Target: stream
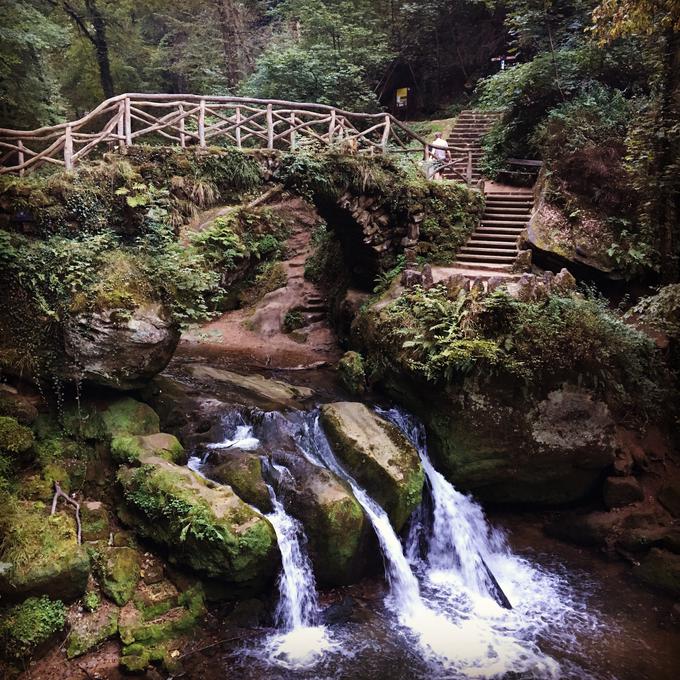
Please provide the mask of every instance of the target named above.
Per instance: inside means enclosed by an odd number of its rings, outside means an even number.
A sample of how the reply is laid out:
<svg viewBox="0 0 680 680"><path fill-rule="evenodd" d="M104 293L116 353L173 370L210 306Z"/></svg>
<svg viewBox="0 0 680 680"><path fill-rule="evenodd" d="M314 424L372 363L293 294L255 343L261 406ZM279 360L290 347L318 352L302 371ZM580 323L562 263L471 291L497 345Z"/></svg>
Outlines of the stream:
<svg viewBox="0 0 680 680"><path fill-rule="evenodd" d="M591 604L594 586L583 574L514 553L503 531L488 522L481 507L470 497L459 492L431 465L423 426L407 413L394 408L377 410L378 414L397 425L418 449L426 478L423 503L414 513L403 536L396 535L384 510L345 470L335 456L319 423L318 411L260 414L250 422L242 413L225 415L228 436L212 448L267 449L267 437L274 427L287 433L307 461L335 473L349 485L373 527L383 560L386 588L375 584L376 595L344 622L326 623L306 545L303 525L288 513L276 490L277 480L291 473L284 466L263 460L273 509L267 516L276 531L282 558L273 628L253 637L223 658L224 670L246 679L323 678L458 678L587 679L620 677L594 662L592 651L618 630L614 621ZM213 668L191 672L190 677L221 677ZM194 456L188 465L200 474L203 460Z"/></svg>

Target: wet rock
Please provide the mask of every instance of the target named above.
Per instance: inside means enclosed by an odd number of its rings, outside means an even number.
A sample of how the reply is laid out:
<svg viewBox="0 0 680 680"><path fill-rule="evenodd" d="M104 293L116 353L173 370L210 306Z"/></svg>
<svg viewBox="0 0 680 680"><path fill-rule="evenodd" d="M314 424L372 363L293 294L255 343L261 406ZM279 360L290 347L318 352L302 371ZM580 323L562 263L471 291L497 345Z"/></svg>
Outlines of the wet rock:
<svg viewBox="0 0 680 680"><path fill-rule="evenodd" d="M262 466L259 454L236 449L226 449L212 452L207 463L202 470L206 477L219 483L229 485L240 498L266 513L273 509L269 492L262 476Z"/></svg>
<svg viewBox="0 0 680 680"><path fill-rule="evenodd" d="M77 544L75 523L72 517L62 512L49 516L49 509L43 503L19 502L19 511L9 521L9 526L3 541L2 561L8 563L8 567L0 571L0 595L11 600L33 595L44 595L66 601L75 599L85 592L90 571L90 559L84 547Z"/></svg>
<svg viewBox="0 0 680 680"><path fill-rule="evenodd" d="M633 477L611 477L604 481L603 495L605 506L610 509L625 506L643 500L644 496L643 491L638 481Z"/></svg>
<svg viewBox="0 0 680 680"><path fill-rule="evenodd" d="M350 489L338 477L328 470L312 464L299 454L275 452L274 461L285 466L290 474L282 475L277 481L277 491L283 498L287 510L303 524L308 541L308 546L316 577L320 583L328 585L343 585L355 582L360 578L364 570L371 529L362 509Z"/></svg>
<svg viewBox="0 0 680 680"><path fill-rule="evenodd" d="M322 613L322 620L325 625L332 625L345 624L351 621L356 603L353 597L345 596L341 602L332 604L325 609Z"/></svg>
<svg viewBox="0 0 680 680"><path fill-rule="evenodd" d="M259 627L266 621L268 613L265 605L261 600L254 598L247 599L238 601L234 606L233 610L227 615L227 619L230 624L243 628L248 628Z"/></svg>
<svg viewBox="0 0 680 680"><path fill-rule="evenodd" d="M168 580L162 579L154 583L148 584L142 581L134 594L133 601L135 606L142 614L145 620L151 620L161 615L178 606L179 592L173 583Z"/></svg>
<svg viewBox="0 0 680 680"><path fill-rule="evenodd" d="M66 656L70 659L80 656L117 633L118 629L119 607L105 601L93 612L72 612L69 617L70 631L67 639L66 648Z"/></svg>
<svg viewBox="0 0 680 680"><path fill-rule="evenodd" d="M565 295L576 289L576 278L564 267L554 278L552 282L552 289L554 293Z"/></svg>
<svg viewBox="0 0 680 680"><path fill-rule="evenodd" d="M545 529L547 534L579 545L590 546L603 546L618 532L622 519L619 514L607 512L592 512L594 513L569 515L547 525Z"/></svg>
<svg viewBox="0 0 680 680"><path fill-rule="evenodd" d="M126 390L142 386L145 382L164 369L172 357L180 336L179 327L171 321L169 312L159 304L151 304L136 308L130 315L121 315L118 310L81 314L69 320L64 329L64 351L67 362L76 368L64 370L66 377L86 380L100 385Z"/></svg>
<svg viewBox="0 0 680 680"><path fill-rule="evenodd" d="M353 402L339 402L321 407L322 423L337 456L357 480L387 512L393 525L397 531L401 529L412 512L421 501L424 476L417 451L396 426L380 418L364 404Z"/></svg>
<svg viewBox="0 0 680 680"><path fill-rule="evenodd" d="M355 396L362 396L367 390L367 381L362 358L360 354L354 351L350 351L345 353L338 363L338 374L343 387L351 394Z"/></svg>
<svg viewBox="0 0 680 680"><path fill-rule="evenodd" d="M675 517L680 517L680 484L676 481L665 484L659 491L657 495L658 500L665 509Z"/></svg>
<svg viewBox="0 0 680 680"><path fill-rule="evenodd" d="M0 390L0 416L6 416L16 419L21 425L29 425L34 422L38 415L37 409L29 398L16 392L13 388L12 390Z"/></svg>
<svg viewBox="0 0 680 680"><path fill-rule="evenodd" d="M304 401L313 396L313 391L309 388L290 384L281 380L269 379L257 374L244 375L206 365L196 364L187 368L193 377L211 384L216 381L233 390L235 395L250 398L263 407L272 410L279 410L289 408L299 409Z"/></svg>
<svg viewBox="0 0 680 680"><path fill-rule="evenodd" d="M170 561L190 567L202 575L221 579L228 583L263 587L270 582L278 566L278 551L274 529L267 519L241 500L230 487L217 485L202 478L183 466L179 466L157 457L142 456L140 468L121 467L118 473L118 481L123 491L123 502L119 507L119 516L141 536L167 548Z"/></svg>
<svg viewBox="0 0 680 680"><path fill-rule="evenodd" d="M110 403L101 414L102 427L104 436L114 437L118 435L137 435L141 436L160 433L160 422L157 414L147 405L131 398L123 398ZM96 430L99 425L93 421L90 426ZM95 416L88 415L88 419L95 421ZM98 438L92 435L87 438Z"/></svg>
<svg viewBox="0 0 680 680"><path fill-rule="evenodd" d="M133 595L140 577L140 556L137 551L129 547L112 547L105 550L96 564L95 570L103 593L116 604L121 606L127 603Z"/></svg>
<svg viewBox="0 0 680 680"><path fill-rule="evenodd" d="M641 562L640 566L633 568L633 574L637 579L650 586L676 597L680 596L680 555L674 554L665 550L653 548Z"/></svg>

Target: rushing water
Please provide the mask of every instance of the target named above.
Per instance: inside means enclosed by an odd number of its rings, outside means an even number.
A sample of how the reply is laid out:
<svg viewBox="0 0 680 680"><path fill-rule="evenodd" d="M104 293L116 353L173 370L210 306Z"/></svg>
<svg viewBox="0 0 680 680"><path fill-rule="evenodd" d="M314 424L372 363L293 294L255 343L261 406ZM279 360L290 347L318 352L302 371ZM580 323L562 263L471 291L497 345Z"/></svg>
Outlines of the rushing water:
<svg viewBox="0 0 680 680"><path fill-rule="evenodd" d="M394 645L415 655L419 675L435 678L475 678L516 677L541 679L593 677L578 663L565 662L578 637L599 634L600 623L595 615L587 613L583 597L577 597L562 576L545 571L511 552L502 533L489 526L479 505L453 487L430 463L423 427L404 412L394 409L379 413L400 427L418 450L426 476L425 500L413 517L404 545L391 525L385 512L337 461L314 412L288 415L273 412L257 418L255 427L242 421L232 423L229 435L214 448L259 449L261 438L265 449L286 442L315 465L324 466L346 481L372 524L382 552L389 589L381 617L385 624L368 630L349 626L330 628L322 625L313 570L305 549L306 542L302 525L288 514L271 486L270 490L274 511L267 516L275 528L282 556L278 603L275 614L277 631L257 645L241 649L241 655L293 674L273 677L366 677L348 670L356 660ZM287 469L273 465L278 476L289 474ZM369 640L374 635L383 636L380 642ZM395 669L395 677L406 677Z"/></svg>

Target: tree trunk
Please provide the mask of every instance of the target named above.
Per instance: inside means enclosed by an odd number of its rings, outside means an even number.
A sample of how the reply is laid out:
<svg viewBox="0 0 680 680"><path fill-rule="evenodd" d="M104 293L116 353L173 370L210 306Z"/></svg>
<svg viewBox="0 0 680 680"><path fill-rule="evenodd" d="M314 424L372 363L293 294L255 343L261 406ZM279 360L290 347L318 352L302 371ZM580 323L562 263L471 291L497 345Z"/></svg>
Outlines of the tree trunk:
<svg viewBox="0 0 680 680"><path fill-rule="evenodd" d="M101 84L105 98L109 98L114 96L114 87L110 64L109 51L106 33L106 22L94 0L86 0L86 6L91 17L94 31L94 35L92 39L95 49Z"/></svg>

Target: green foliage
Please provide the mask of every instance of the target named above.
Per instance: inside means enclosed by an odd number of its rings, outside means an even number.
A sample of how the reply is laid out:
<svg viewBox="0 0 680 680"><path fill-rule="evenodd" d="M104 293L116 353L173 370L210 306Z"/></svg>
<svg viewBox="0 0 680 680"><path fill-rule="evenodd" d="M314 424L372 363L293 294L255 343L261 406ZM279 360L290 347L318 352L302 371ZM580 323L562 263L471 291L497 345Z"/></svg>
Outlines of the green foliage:
<svg viewBox="0 0 680 680"><path fill-rule="evenodd" d="M84 609L89 612L93 612L97 610L101 604L101 599L99 595L96 591L87 591L83 597L82 601Z"/></svg>
<svg viewBox="0 0 680 680"><path fill-rule="evenodd" d="M12 660L23 660L29 658L36 648L64 628L66 621L66 608L60 600L51 600L45 596L40 597L30 597L20 604L3 611L0 615L0 639L2 643L3 655Z"/></svg>
<svg viewBox="0 0 680 680"><path fill-rule="evenodd" d="M0 452L16 454L23 453L33 446L34 439L32 431L28 428L18 423L15 418L4 416L0 416Z"/></svg>
<svg viewBox="0 0 680 680"><path fill-rule="evenodd" d="M291 310L285 314L283 322L283 331L289 333L304 326L305 325L304 316L300 310Z"/></svg>
<svg viewBox="0 0 680 680"><path fill-rule="evenodd" d="M379 357L401 370L405 369L431 382L446 383L468 374L506 377L531 386L543 386L578 376L579 381L603 393L611 403L636 415L653 412L663 401L666 378L660 356L651 340L621 320L598 298L562 297L554 295L542 302L520 302L503 291L483 295L461 292L455 299L449 299L444 286L438 285L426 291L419 288L409 289L386 307L373 322L366 316L360 323L372 328L368 343L372 350L371 359ZM370 308L363 315L375 314Z"/></svg>

